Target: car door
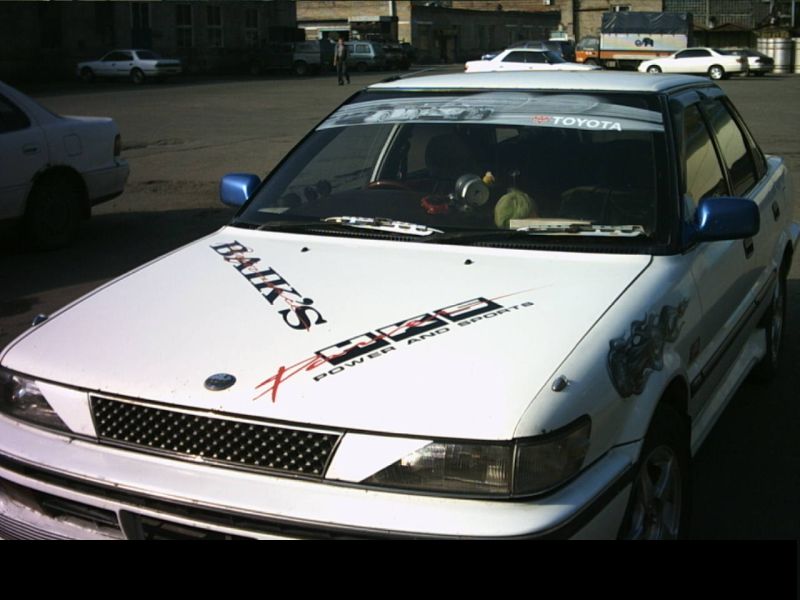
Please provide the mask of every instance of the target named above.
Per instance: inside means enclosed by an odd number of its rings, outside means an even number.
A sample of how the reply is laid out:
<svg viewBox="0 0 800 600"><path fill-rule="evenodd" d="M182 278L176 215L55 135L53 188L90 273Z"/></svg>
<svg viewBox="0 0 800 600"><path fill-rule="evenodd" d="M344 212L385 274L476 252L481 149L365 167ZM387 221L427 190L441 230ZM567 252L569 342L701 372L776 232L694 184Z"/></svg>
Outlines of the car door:
<svg viewBox="0 0 800 600"><path fill-rule="evenodd" d="M113 63L114 73L115 77L127 77L134 66L134 58L132 52L126 51L117 52L119 58Z"/></svg>
<svg viewBox="0 0 800 600"><path fill-rule="evenodd" d="M114 76L115 64L118 58L118 52L112 51L104 56L93 65L97 76L110 77Z"/></svg>
<svg viewBox="0 0 800 600"><path fill-rule="evenodd" d="M671 61L664 61L663 72L680 73L696 73L698 68L697 60L700 55L698 54L699 50L693 49L677 52Z"/></svg>
<svg viewBox="0 0 800 600"><path fill-rule="evenodd" d="M689 414L696 418L704 413L711 420L720 407L710 401L739 354L753 325L754 308L764 295L767 240L770 236L769 227L763 227L753 239L692 243L688 241L683 256L688 260L702 306L704 325L693 347L694 360L689 367L692 397ZM683 95L683 105L675 127L679 130L683 213L689 230L694 221L696 208L702 199L717 196L751 197L755 192L758 176L747 140L721 99L692 92ZM761 209L762 222L766 216Z"/></svg>
<svg viewBox="0 0 800 600"><path fill-rule="evenodd" d="M20 217L23 213L25 201L35 174L47 163L47 147L45 137L41 129L24 110L4 95L0 95L0 166L0 219Z"/></svg>

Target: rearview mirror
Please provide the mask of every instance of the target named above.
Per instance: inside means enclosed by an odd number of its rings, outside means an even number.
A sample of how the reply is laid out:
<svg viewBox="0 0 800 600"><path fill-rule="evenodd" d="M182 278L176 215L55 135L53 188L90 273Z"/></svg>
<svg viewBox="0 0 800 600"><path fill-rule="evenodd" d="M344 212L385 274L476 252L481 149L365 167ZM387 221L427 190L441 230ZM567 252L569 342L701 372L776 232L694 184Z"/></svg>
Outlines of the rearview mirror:
<svg viewBox="0 0 800 600"><path fill-rule="evenodd" d="M232 173L226 175L221 179L219 193L221 202L225 205L238 208L246 202L261 182L259 177L253 174L241 173Z"/></svg>
<svg viewBox="0 0 800 600"><path fill-rule="evenodd" d="M760 227L760 218L757 204L750 199L731 197L712 197L701 200L695 214L695 230L691 240L696 242L743 239L755 236L758 232Z"/></svg>

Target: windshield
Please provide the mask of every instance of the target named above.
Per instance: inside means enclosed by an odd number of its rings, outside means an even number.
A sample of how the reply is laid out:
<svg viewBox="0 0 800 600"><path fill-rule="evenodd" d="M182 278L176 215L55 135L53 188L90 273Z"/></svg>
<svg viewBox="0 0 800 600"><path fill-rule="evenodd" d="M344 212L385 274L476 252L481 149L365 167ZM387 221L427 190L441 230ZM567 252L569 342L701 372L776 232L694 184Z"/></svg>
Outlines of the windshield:
<svg viewBox="0 0 800 600"><path fill-rule="evenodd" d="M238 222L254 225L305 220L368 225L367 219L381 219L381 226L394 221L425 227L424 231L520 232L603 238L648 238L650 243L662 236L661 199L666 161L663 120L655 96L496 92L436 94L427 92L392 94L366 92L331 115L274 173L240 215Z"/></svg>

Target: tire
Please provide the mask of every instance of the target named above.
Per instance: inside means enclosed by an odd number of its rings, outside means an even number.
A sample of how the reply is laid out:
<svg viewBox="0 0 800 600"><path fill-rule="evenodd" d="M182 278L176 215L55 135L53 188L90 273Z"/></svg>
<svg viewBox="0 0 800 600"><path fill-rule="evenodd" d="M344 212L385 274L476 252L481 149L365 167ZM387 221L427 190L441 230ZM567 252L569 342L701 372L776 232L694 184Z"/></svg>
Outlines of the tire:
<svg viewBox="0 0 800 600"><path fill-rule="evenodd" d="M584 61L584 64L590 66L598 66L598 61L594 59L588 59Z"/></svg>
<svg viewBox="0 0 800 600"><path fill-rule="evenodd" d="M296 61L293 66L294 73L299 76L303 76L307 75L309 71L308 64L304 61Z"/></svg>
<svg viewBox="0 0 800 600"><path fill-rule="evenodd" d="M713 80L718 81L724 79L726 75L724 68L718 65L712 65L708 70L708 76Z"/></svg>
<svg viewBox="0 0 800 600"><path fill-rule="evenodd" d="M145 80L145 76L143 72L137 68L133 68L130 73L130 78L131 82L137 85L143 84Z"/></svg>
<svg viewBox="0 0 800 600"><path fill-rule="evenodd" d="M87 83L91 83L95 80L95 75L91 68L85 66L80 72L80 77L83 82Z"/></svg>
<svg viewBox="0 0 800 600"><path fill-rule="evenodd" d="M83 193L76 181L60 176L51 176L40 179L35 185L29 196L24 221L26 233L31 243L36 249L49 250L64 246L73 240L78 232L83 206Z"/></svg>
<svg viewBox="0 0 800 600"><path fill-rule="evenodd" d="M679 539L685 537L688 529L690 489L689 466L689 434L686 420L667 404L662 403L657 407L644 441L625 515L619 533L620 539Z"/></svg>
<svg viewBox="0 0 800 600"><path fill-rule="evenodd" d="M757 381L765 383L772 381L777 374L779 369L780 357L784 339L786 316L786 277L781 273L773 291L771 303L761 322L766 332L766 354L754 368L752 374Z"/></svg>
<svg viewBox="0 0 800 600"><path fill-rule="evenodd" d="M658 74L662 72L661 68L655 65L652 65L647 68L647 73L654 74Z"/></svg>
<svg viewBox="0 0 800 600"><path fill-rule="evenodd" d="M368 71L368 66L366 62L358 62L356 66L356 70L361 73L364 73Z"/></svg>
<svg viewBox="0 0 800 600"><path fill-rule="evenodd" d="M758 77L763 77L766 73L763 71L757 71L753 73L753 74Z"/></svg>

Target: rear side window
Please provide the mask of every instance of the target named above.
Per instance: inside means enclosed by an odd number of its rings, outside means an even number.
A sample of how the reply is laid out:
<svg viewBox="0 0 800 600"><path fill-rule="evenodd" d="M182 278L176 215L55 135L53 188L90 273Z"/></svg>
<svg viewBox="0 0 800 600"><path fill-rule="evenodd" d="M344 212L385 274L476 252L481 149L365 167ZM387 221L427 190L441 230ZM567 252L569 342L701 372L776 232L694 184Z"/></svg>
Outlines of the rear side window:
<svg viewBox="0 0 800 600"><path fill-rule="evenodd" d="M0 133L6 133L25 129L30 126L30 121L26 115L15 105L5 97L0 96Z"/></svg>
<svg viewBox="0 0 800 600"><path fill-rule="evenodd" d="M503 60L503 62L524 63L526 62L526 57L528 53L524 52L512 52L506 56Z"/></svg>
<svg viewBox="0 0 800 600"><path fill-rule="evenodd" d="M729 171L734 194L741 196L746 194L753 186L756 180L755 167L750 150L747 145L744 135L725 106L719 100L711 100L703 103L703 110L707 113L710 125L714 132L724 161Z"/></svg>
<svg viewBox="0 0 800 600"><path fill-rule="evenodd" d="M727 194L727 185L710 135L698 107L694 105L687 108L684 114L683 137L684 145L686 188L686 195L692 200L695 208L704 197L721 196Z"/></svg>

